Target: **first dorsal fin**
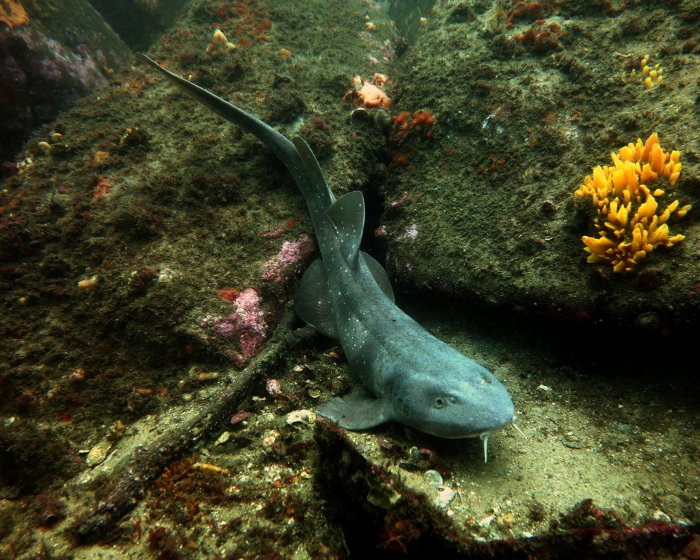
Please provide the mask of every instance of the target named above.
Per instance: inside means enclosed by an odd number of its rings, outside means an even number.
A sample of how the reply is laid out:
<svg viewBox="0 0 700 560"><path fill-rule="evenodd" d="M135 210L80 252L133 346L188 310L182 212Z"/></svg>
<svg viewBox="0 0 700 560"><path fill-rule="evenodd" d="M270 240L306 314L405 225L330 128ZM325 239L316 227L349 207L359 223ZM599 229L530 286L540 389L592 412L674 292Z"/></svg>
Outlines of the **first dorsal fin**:
<svg viewBox="0 0 700 560"><path fill-rule="evenodd" d="M365 213L365 207L363 195L360 191L353 191L344 195L333 203L327 210L327 215L335 230L342 255L350 265L356 265L364 227Z"/></svg>

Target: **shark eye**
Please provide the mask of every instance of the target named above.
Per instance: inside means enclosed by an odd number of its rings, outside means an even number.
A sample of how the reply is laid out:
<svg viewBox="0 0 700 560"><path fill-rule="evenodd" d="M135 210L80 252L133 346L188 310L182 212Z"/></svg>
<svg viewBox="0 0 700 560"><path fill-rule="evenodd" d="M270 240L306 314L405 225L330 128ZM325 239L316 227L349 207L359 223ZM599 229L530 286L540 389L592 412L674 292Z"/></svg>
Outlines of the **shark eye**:
<svg viewBox="0 0 700 560"><path fill-rule="evenodd" d="M434 402L434 406L437 408L442 408L447 404L445 399L442 397L437 397Z"/></svg>

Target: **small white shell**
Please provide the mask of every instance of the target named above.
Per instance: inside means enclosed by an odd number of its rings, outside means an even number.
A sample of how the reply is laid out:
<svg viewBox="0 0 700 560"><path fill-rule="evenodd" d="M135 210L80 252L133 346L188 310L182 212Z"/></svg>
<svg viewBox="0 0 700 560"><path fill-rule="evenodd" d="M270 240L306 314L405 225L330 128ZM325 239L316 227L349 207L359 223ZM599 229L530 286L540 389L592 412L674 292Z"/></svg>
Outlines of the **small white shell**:
<svg viewBox="0 0 700 560"><path fill-rule="evenodd" d="M102 440L102 441L92 447L87 455L86 459L86 463L89 467L93 467L98 465L102 463L106 458L112 446L110 442L106 440Z"/></svg>
<svg viewBox="0 0 700 560"><path fill-rule="evenodd" d="M314 423L316 419L316 413L310 410L304 409L300 409L289 413L286 418L287 424L291 425L298 424L307 424L309 425Z"/></svg>
<svg viewBox="0 0 700 560"><path fill-rule="evenodd" d="M446 486L440 488L437 496L434 500L435 506L441 509L447 507L454 498L456 494L454 490Z"/></svg>
<svg viewBox="0 0 700 560"><path fill-rule="evenodd" d="M438 471L434 470L429 470L424 473L424 477L427 479L429 484L434 487L438 487L442 486L444 482L442 475Z"/></svg>

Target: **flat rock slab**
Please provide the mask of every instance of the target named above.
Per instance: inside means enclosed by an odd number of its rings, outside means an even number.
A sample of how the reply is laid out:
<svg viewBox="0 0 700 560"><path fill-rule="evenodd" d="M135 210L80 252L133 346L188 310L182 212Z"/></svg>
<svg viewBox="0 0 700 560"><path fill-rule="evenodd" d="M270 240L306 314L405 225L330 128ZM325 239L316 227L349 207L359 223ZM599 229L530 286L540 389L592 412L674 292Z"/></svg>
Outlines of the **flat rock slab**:
<svg viewBox="0 0 700 560"><path fill-rule="evenodd" d="M533 500L525 510L515 506L512 500L503 500L503 509L493 506L484 517L475 517L474 496L481 492L488 494L504 478L503 473L471 473L469 486L475 489L468 493L432 483L434 470L421 474L390 467L368 440L334 427L325 421L317 423L316 439L320 445L323 463L327 470L321 475L321 483L325 491L334 498L332 509L342 528L347 543L353 555L375 553L379 550L400 556L436 554L468 558L508 558L537 554L553 557L575 553L593 557L614 553L623 558L633 558L642 553L664 554L673 551L679 552L690 545L694 527L669 523L662 519L631 526L614 510L599 507L597 502L589 498L576 503L556 519L543 518L541 504ZM544 529L533 533L522 528L540 524ZM452 502L446 506L444 496L449 496ZM452 483L461 484L456 477Z"/></svg>

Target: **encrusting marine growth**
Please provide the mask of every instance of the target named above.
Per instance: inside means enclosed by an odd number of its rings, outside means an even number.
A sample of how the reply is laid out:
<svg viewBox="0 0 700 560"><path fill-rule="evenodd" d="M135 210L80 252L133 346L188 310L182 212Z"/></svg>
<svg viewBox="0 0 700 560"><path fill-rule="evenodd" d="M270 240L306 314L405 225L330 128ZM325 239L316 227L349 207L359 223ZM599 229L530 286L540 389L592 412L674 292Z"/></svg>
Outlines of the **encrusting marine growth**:
<svg viewBox="0 0 700 560"><path fill-rule="evenodd" d="M652 133L644 144L640 139L610 154L614 165L594 167L592 176L586 176L584 182L574 194L579 198L590 197L597 212L594 222L598 237L583 236L582 240L589 255L587 261L591 263L610 262L615 272L632 272L640 262L659 245L669 248L683 240L685 235L671 235L667 222L672 214L681 219L690 209L692 205L686 205L679 209L679 200L674 200L661 209L658 201L673 198L673 190L681 172L680 151L666 152L661 148L657 133ZM653 185L663 179L667 179L667 185Z"/></svg>

